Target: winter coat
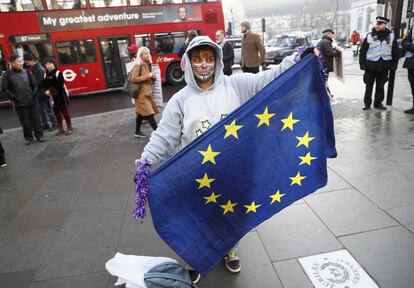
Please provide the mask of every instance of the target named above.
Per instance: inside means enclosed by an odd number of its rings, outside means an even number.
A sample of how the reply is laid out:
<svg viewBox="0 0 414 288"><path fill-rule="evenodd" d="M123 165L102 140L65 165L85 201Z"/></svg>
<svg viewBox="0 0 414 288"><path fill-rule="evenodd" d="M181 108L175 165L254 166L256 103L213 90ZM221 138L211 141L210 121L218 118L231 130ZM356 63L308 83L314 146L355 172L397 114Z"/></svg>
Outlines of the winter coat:
<svg viewBox="0 0 414 288"><path fill-rule="evenodd" d="M402 44L404 51L408 51L414 53L414 49L412 30L410 30L408 34L404 39L402 43ZM403 63L403 68L412 69L414 69L414 56L413 56L409 58L405 58L404 65Z"/></svg>
<svg viewBox="0 0 414 288"><path fill-rule="evenodd" d="M207 36L195 37L189 45L182 61L184 68L184 75L187 85L173 96L166 106L157 130L152 133L149 143L145 147L141 157L155 164L165 160L180 149L184 147L226 116L257 93L285 71L294 65L300 58L296 53L285 58L282 63L266 71L257 74L247 73L240 73L229 76L223 74L222 49ZM200 88L195 79L188 53L191 49L203 45L208 45L214 48L216 57L215 66L214 83L207 89Z"/></svg>
<svg viewBox="0 0 414 288"><path fill-rule="evenodd" d="M66 92L66 90L64 84L64 79L62 73L56 69L55 69L51 71L47 71L44 76L43 85L44 91L49 90L51 93L53 98L54 104L56 107L61 108L69 106L69 98Z"/></svg>
<svg viewBox="0 0 414 288"><path fill-rule="evenodd" d="M328 71L329 72L333 72L333 58L339 56L339 52L333 49L332 42L333 42L332 38L331 38L327 36L325 34L319 42L317 46L320 51L320 52L324 58L325 64Z"/></svg>
<svg viewBox="0 0 414 288"><path fill-rule="evenodd" d="M152 98L152 87L154 80L148 75L152 71L150 64L136 64L133 68L131 74L131 81L134 83L140 83L140 88L135 97L135 111L137 115L145 116L149 116L154 115L159 113L156 105Z"/></svg>
<svg viewBox="0 0 414 288"><path fill-rule="evenodd" d="M43 83L44 76L46 71L45 70L39 62L37 62L31 69L31 71L33 75L37 85L37 100L40 101L47 101L48 99L46 95L44 94Z"/></svg>
<svg viewBox="0 0 414 288"><path fill-rule="evenodd" d="M232 68L231 68L234 63L234 50L232 44L224 40L224 42L222 45L223 58L223 62L224 66L223 71L225 75L231 75L232 73Z"/></svg>
<svg viewBox="0 0 414 288"><path fill-rule="evenodd" d="M360 48L360 54L359 58L360 70L369 70L379 72L384 72L388 70L393 70L397 69L399 56L399 49L396 37L395 36L392 45L392 60L386 61L381 58L377 61L371 61L367 60L367 53L369 49L369 45L367 41L367 37L366 36ZM373 27L372 32L372 37L376 38L380 41L384 41L389 39L391 32L388 28L384 31L377 31Z"/></svg>
<svg viewBox="0 0 414 288"><path fill-rule="evenodd" d="M242 57L241 55L242 66L249 67L258 67L266 63L266 52L259 35L255 34L251 32L244 33L242 40Z"/></svg>
<svg viewBox="0 0 414 288"><path fill-rule="evenodd" d="M24 69L18 70L19 71L12 69L5 72L2 77L1 89L4 94L13 101L16 107L27 107L32 105L36 103L36 98L37 86L32 74Z"/></svg>

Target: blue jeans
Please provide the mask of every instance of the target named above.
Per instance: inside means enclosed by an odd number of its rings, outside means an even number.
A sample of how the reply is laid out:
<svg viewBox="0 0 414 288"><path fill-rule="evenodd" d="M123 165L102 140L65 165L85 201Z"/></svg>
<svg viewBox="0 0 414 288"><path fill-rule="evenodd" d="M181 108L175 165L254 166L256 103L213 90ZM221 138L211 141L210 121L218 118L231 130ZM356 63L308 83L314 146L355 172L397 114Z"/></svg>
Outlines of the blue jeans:
<svg viewBox="0 0 414 288"><path fill-rule="evenodd" d="M48 124L48 117L52 126L56 126L57 124L56 118L54 113L50 106L49 101L45 100L47 101L39 101L39 106L38 104L39 110L39 112L41 120L41 124L43 128L47 126Z"/></svg>

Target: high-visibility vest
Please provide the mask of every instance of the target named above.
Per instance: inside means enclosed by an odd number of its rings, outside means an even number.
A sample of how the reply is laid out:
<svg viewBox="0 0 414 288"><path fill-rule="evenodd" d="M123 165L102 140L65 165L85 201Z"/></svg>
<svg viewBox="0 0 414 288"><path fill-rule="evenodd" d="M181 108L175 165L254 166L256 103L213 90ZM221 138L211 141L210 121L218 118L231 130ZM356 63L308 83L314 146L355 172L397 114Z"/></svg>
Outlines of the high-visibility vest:
<svg viewBox="0 0 414 288"><path fill-rule="evenodd" d="M372 33L368 33L367 38L367 43L369 44L369 48L366 55L368 61L372 61L377 62L381 57L384 61L388 61L392 60L392 47L394 39L394 33L391 32L387 40L381 41L377 39L375 41Z"/></svg>

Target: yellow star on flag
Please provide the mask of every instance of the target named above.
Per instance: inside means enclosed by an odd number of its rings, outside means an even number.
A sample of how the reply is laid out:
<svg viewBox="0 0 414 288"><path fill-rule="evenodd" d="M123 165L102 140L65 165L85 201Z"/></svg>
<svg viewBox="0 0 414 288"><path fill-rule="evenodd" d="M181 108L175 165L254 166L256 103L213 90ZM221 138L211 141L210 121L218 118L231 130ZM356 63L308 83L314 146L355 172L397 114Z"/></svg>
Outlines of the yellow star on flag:
<svg viewBox="0 0 414 288"><path fill-rule="evenodd" d="M203 151L204 150L198 151L204 157L202 163L203 164L209 161L214 164L216 164L215 159L215 157L221 152L214 152L212 149L210 144L209 143L207 150Z"/></svg>
<svg viewBox="0 0 414 288"><path fill-rule="evenodd" d="M244 206L247 210L246 209L246 214L251 213L249 212L253 212L256 213L256 209L260 207L262 205L256 205L254 201L253 201L251 205L244 205Z"/></svg>
<svg viewBox="0 0 414 288"><path fill-rule="evenodd" d="M257 127L261 126L263 124L267 124L265 125L270 126L270 119L276 115L273 113L269 113L268 111L268 107L266 107L263 113L264 114L255 114L255 116L259 119L259 123L258 123Z"/></svg>
<svg viewBox="0 0 414 288"><path fill-rule="evenodd" d="M200 189L204 187L212 188L211 187L210 183L217 179L213 178L208 178L208 176L206 172L203 177L204 178L199 179L195 179L196 182L200 183L199 187L197 188Z"/></svg>
<svg viewBox="0 0 414 288"><path fill-rule="evenodd" d="M229 212L230 212L234 213L234 209L233 208L238 204L236 203L232 203L229 199L226 205L221 205L220 207L224 209L223 215L224 215Z"/></svg>
<svg viewBox="0 0 414 288"><path fill-rule="evenodd" d="M299 142L296 147L298 147L302 145L303 145L308 148L309 148L309 142L315 139L315 137L309 137L309 132L305 132L307 133L302 137L296 137L299 141Z"/></svg>
<svg viewBox="0 0 414 288"><path fill-rule="evenodd" d="M202 197L206 200L205 205L207 205L209 203L217 203L217 197L218 199L221 195L222 194L216 195L213 191L210 196L206 197Z"/></svg>
<svg viewBox="0 0 414 288"><path fill-rule="evenodd" d="M226 133L224 137L224 139L225 139L230 136L234 136L237 140L238 138L238 136L237 131L243 127L243 125L236 125L236 121L234 119L230 125L224 125L225 129L226 129Z"/></svg>
<svg viewBox="0 0 414 288"><path fill-rule="evenodd" d="M281 201L281 199L284 195L285 197L285 194L281 194L279 190L274 194L269 196L272 200L271 203L272 204L276 201L280 203Z"/></svg>
<svg viewBox="0 0 414 288"><path fill-rule="evenodd" d="M306 176L301 176L300 172L298 172L296 176L292 177L288 177L292 180L290 187L291 186L295 184L300 185L298 186L302 186L301 183L302 180L306 178Z"/></svg>
<svg viewBox="0 0 414 288"><path fill-rule="evenodd" d="M310 166L311 165L311 161L317 159L317 157L312 157L309 151L306 155L307 156L299 156L299 158L303 161L298 165L300 166L304 164L306 164Z"/></svg>
<svg viewBox="0 0 414 288"><path fill-rule="evenodd" d="M281 120L283 123L284 124L281 130L282 131L287 128L289 128L292 132L293 130L293 125L301 120L293 119L293 113L291 112L287 118Z"/></svg>

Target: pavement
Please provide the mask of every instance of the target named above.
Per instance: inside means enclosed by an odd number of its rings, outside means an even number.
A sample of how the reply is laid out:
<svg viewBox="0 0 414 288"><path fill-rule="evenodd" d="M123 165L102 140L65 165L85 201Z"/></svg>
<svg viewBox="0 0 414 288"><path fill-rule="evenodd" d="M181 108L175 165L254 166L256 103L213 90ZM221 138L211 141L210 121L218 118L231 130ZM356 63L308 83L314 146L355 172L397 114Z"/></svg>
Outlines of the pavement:
<svg viewBox="0 0 414 288"><path fill-rule="evenodd" d="M159 237L153 228L150 216L141 222L133 220L131 213L134 205L132 176L134 172L134 159L139 156L147 141L133 138L134 120L133 110L130 108L74 119L74 135L56 137L46 132L46 143L35 143L25 147L20 129L9 129L1 136L9 166L0 169L0 287L26 288L69 287L87 287L91 288L114 287L115 278L106 273L104 263L118 253L179 258ZM346 249L381 288L412 288L414 284L414 164L414 116L403 114L403 110L412 106L406 72L401 69L397 74L394 105L384 112L373 110L365 112L361 110L364 85L357 64L348 59L345 66L346 83L331 78L330 86L335 96L333 108L337 141L338 158L329 160L328 185L285 209L247 234L241 241L238 251L242 262L242 273L231 276L221 263L198 287L283 288L307 288L313 286L299 263L298 258L337 250ZM149 135L151 128L145 123L143 131Z"/></svg>

